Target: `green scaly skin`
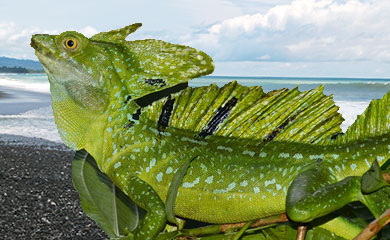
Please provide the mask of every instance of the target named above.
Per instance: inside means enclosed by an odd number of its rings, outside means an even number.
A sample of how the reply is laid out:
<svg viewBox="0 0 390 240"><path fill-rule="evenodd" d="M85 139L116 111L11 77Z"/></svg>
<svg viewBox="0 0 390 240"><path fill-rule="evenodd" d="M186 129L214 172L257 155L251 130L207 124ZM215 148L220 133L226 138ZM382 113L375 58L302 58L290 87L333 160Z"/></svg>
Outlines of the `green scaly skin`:
<svg viewBox="0 0 390 240"><path fill-rule="evenodd" d="M381 166L389 157L390 142L385 124L362 133L359 120L344 136L334 137L341 131L339 126L342 120L331 98L323 96L321 88L307 92L285 89L266 94L258 87L243 87L234 82L221 89L214 86L178 91L192 78L208 74L213 71L212 60L204 53L189 47L167 43L155 40L125 41L126 36L137 29L141 24L135 24L118 30L98 34L89 39L76 32L66 32L59 35L34 35L31 44L49 77L51 87L53 111L59 132L66 145L73 149L86 149L95 159L100 169L137 204L148 212L144 222L135 230L134 239L153 239L164 227L166 220L164 206L169 186L177 169L195 157L183 180L176 199L175 212L177 216L213 223L231 223L252 220L287 212L290 219L299 222L308 222L332 212L353 201L361 200L377 215L384 207L378 207L374 197L368 198L360 192L360 176L367 171L376 158ZM336 218L322 226L348 239L354 237L361 229L340 218ZM75 49L66 45L69 40L73 41ZM387 96L379 104L386 104ZM152 96L157 91L161 96Z"/></svg>

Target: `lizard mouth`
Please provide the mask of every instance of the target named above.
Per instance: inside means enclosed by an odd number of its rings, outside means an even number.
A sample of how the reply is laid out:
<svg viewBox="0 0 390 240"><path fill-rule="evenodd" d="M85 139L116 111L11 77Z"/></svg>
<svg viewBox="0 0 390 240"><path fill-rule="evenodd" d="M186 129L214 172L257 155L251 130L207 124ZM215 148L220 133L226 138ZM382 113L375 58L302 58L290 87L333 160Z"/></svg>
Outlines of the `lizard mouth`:
<svg viewBox="0 0 390 240"><path fill-rule="evenodd" d="M51 36L46 34L36 34L32 36L30 46L35 49L35 53L38 58L40 61L43 67L46 72L50 72L49 70L48 63L54 56L53 52L51 51L53 40Z"/></svg>

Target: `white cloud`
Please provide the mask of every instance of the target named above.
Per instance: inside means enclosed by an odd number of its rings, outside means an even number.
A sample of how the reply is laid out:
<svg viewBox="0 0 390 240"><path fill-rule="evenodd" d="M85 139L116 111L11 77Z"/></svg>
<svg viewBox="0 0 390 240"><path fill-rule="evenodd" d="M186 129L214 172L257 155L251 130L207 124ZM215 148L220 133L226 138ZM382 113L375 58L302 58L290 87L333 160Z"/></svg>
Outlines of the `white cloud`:
<svg viewBox="0 0 390 240"><path fill-rule="evenodd" d="M37 33L50 34L58 34L62 32L58 30L52 30L44 29L37 27L25 27L17 24L13 22L4 22L0 24L0 40L1 44L0 49L0 56L4 56L17 58L36 59L34 54L34 50L30 46L30 40L32 35ZM89 37L99 32L96 29L90 26L85 26L87 27L75 30L81 33L88 37Z"/></svg>
<svg viewBox="0 0 390 240"><path fill-rule="evenodd" d="M86 26L88 27L85 27L79 30L78 32L82 33L85 36L89 38L90 37L91 37L99 32L99 31L94 28L90 26Z"/></svg>
<svg viewBox="0 0 390 240"><path fill-rule="evenodd" d="M44 33L53 33L53 31L45 31L39 28L31 27L33 28L25 28L13 22L4 22L0 24L0 42L2 43L0 49L0 56L5 56L23 58L31 58L33 53L33 49L28 49L31 36L34 34L39 32Z"/></svg>
<svg viewBox="0 0 390 240"><path fill-rule="evenodd" d="M224 20L209 27L206 32L194 34L186 43L197 47L208 52L218 61L238 61L242 60L263 61L359 61L363 60L374 61L390 61L390 1L377 1L371 0L367 1L351 0L340 1L330 0L295 0L289 4L279 5L271 8L266 12L240 16Z"/></svg>
<svg viewBox="0 0 390 240"><path fill-rule="evenodd" d="M390 76L390 62L358 61L353 61L347 62L343 61L315 62L293 62L249 61L228 61L218 62L215 62L215 70L213 75L220 76L268 76L291 77L332 77L337 78L342 77L361 78L381 78Z"/></svg>

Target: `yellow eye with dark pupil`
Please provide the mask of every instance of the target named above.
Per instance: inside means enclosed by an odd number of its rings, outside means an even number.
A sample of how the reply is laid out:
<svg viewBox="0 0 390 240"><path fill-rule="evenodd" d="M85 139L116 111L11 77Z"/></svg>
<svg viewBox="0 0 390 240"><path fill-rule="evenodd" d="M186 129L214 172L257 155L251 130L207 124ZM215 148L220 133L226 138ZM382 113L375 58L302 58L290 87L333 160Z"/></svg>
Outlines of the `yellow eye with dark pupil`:
<svg viewBox="0 0 390 240"><path fill-rule="evenodd" d="M74 49L77 47L77 41L73 39L69 39L65 41L65 44L66 48L73 50Z"/></svg>
<svg viewBox="0 0 390 240"><path fill-rule="evenodd" d="M73 40L68 40L67 43L68 48L69 47L73 47L74 45L74 44Z"/></svg>

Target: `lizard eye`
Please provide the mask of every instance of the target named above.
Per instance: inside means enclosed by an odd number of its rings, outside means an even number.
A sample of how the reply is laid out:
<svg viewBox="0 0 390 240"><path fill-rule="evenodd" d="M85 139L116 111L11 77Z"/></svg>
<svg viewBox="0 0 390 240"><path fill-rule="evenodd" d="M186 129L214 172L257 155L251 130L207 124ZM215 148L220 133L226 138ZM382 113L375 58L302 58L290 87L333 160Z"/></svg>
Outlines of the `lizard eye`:
<svg viewBox="0 0 390 240"><path fill-rule="evenodd" d="M78 44L77 40L72 38L65 40L64 43L65 48L69 50L75 50L77 48Z"/></svg>

